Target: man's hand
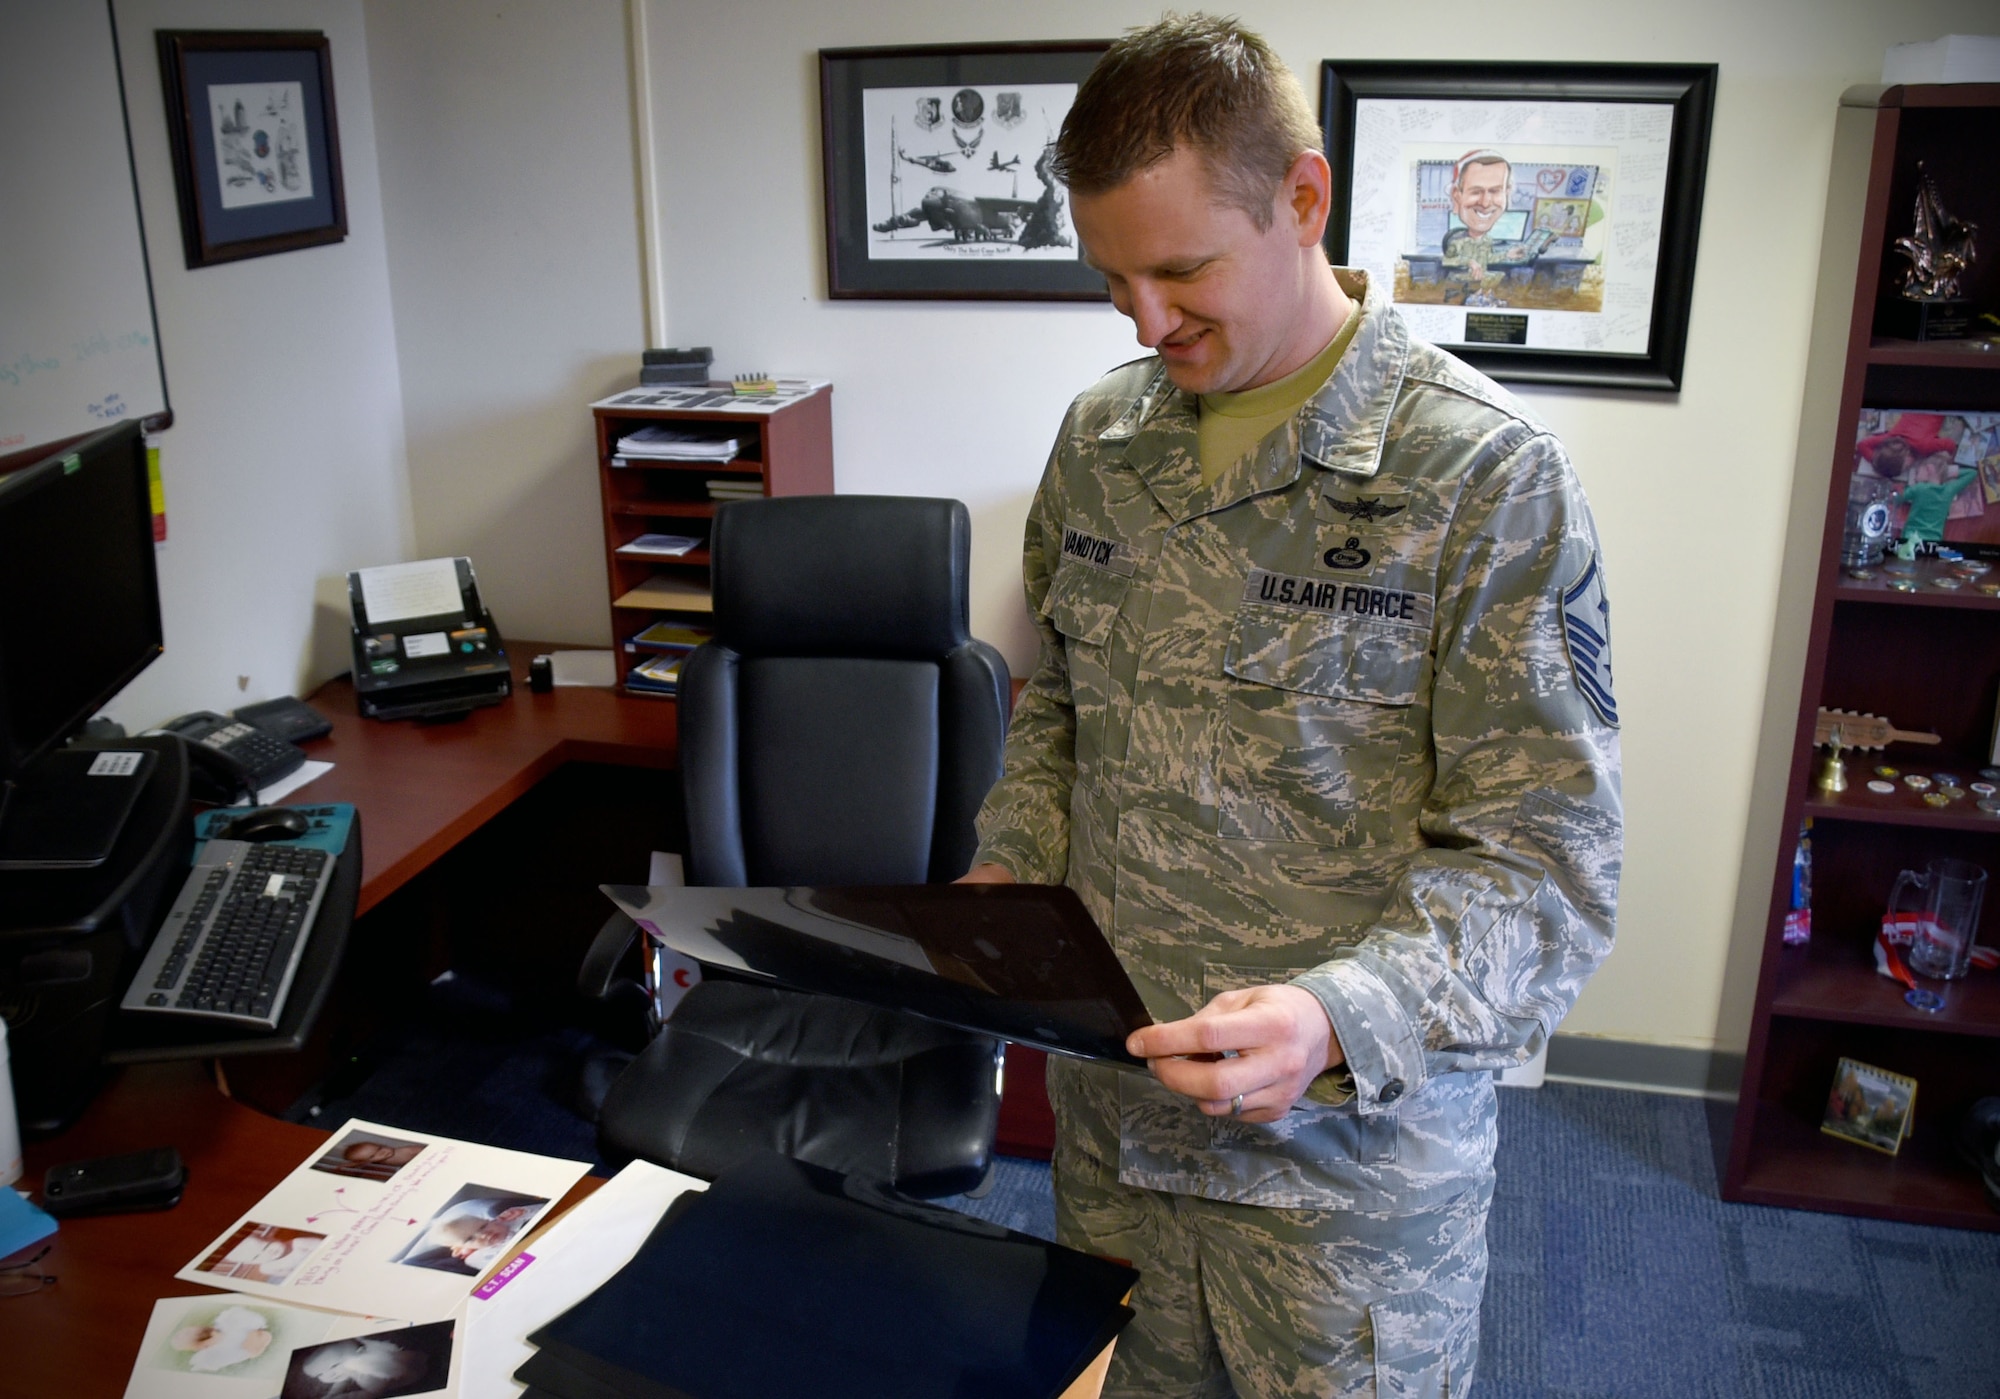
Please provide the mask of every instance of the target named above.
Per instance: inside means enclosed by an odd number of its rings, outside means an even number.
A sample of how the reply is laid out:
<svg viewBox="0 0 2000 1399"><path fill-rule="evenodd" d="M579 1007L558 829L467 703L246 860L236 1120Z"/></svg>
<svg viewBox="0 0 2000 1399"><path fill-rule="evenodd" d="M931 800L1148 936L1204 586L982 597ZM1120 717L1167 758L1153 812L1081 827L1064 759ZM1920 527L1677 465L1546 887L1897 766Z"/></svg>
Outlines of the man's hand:
<svg viewBox="0 0 2000 1399"><path fill-rule="evenodd" d="M1237 1095L1242 1094L1241 1119L1264 1124L1283 1118L1318 1074L1345 1061L1322 1004L1310 993L1293 985L1271 985L1221 993L1189 1018L1141 1029L1128 1038L1128 1051L1147 1060L1155 1077L1169 1089L1197 1100L1203 1112L1215 1117L1231 1115Z"/></svg>
<svg viewBox="0 0 2000 1399"><path fill-rule="evenodd" d="M1011 872L1002 865L990 862L976 866L953 882L971 884L1012 884L1017 882Z"/></svg>

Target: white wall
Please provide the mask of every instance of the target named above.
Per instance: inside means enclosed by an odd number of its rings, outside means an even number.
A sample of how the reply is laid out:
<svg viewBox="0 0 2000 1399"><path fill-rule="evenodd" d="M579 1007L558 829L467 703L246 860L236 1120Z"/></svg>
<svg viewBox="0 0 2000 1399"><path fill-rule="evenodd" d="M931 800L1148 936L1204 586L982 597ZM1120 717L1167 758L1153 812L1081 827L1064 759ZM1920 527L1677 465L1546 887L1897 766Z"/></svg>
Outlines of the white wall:
<svg viewBox="0 0 2000 1399"><path fill-rule="evenodd" d="M1684 388L1678 396L1542 390L1525 395L1568 441L1600 520L1614 600L1629 830L1618 947L1565 1026L1571 1032L1706 1049L1753 988L1724 978L1774 616L1833 116L1844 87L1876 79L1887 44L1991 28L1991 6L1978 0L1916 0L1893 7L1856 0L1657 0L1499 24L1489 0L1439 0L1418 9L1316 0L1249 0L1231 8L1268 36L1316 95L1322 58L1490 58L1719 62L1721 74ZM951 494L974 510L974 629L1002 645L1018 673L1033 661L1015 572L1020 524L1062 407L1101 370L1136 353L1127 329L1108 308L832 303L825 299L815 51L834 46L1106 36L1159 15L1157 4L1112 0L1086 6L1037 0L999 6L889 0L846 9L796 0L747 5L647 0L670 341L716 345L720 367L809 371L835 380L835 463L840 490Z"/></svg>
<svg viewBox="0 0 2000 1399"><path fill-rule="evenodd" d="M644 336L624 1L428 0L423 5L374 0L366 5L398 354L401 366L417 556L468 554L478 571L484 597L507 637L606 645L611 637L590 401L632 382Z"/></svg>
<svg viewBox="0 0 2000 1399"><path fill-rule="evenodd" d="M169 539L158 551L166 637L166 652L109 709L127 727L149 726L191 708L227 709L261 698L305 691L347 667L344 614L316 608L315 598L341 598L344 572L358 564L405 557L412 539L396 352L392 332L361 0L119 0L116 8L134 152L175 426L161 437ZM183 255L154 31L161 28L317 29L329 35L350 235L340 243L189 271Z"/></svg>

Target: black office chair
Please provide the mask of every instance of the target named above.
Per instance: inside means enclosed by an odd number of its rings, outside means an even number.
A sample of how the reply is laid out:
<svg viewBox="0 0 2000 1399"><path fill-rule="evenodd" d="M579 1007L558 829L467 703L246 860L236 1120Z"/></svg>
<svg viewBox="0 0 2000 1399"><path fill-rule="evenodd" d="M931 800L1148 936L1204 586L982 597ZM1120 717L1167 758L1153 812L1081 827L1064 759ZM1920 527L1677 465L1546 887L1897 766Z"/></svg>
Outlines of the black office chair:
<svg viewBox="0 0 2000 1399"><path fill-rule="evenodd" d="M693 883L718 886L906 884L950 880L967 870L976 846L972 820L999 770L1011 689L1002 657L968 634L969 515L959 501L899 497L815 496L728 504L715 514L711 540L716 639L690 656L680 680L679 729ZM761 1148L931 1197L973 1189L987 1176L998 1109L999 1043L983 1037L843 1001L710 976L695 987L606 1093L599 1115L599 1145L612 1160L637 1156L708 1179ZM621 915L604 929L583 974L584 990L601 995L632 927Z"/></svg>

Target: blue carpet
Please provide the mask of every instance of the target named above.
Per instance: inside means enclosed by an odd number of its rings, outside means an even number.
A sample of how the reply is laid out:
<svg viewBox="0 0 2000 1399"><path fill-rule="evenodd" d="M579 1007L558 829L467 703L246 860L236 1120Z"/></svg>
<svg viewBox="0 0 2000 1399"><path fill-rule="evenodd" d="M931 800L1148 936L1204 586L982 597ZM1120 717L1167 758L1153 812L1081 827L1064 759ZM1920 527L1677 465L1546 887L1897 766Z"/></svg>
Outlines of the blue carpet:
<svg viewBox="0 0 2000 1399"><path fill-rule="evenodd" d="M2000 1236L1725 1203L1718 1198L1707 1109L1699 1100L1552 1083L1539 1090L1502 1091L1497 1189L1489 1226L1491 1272L1484 1307L1477 1399L2000 1399ZM596 1156L593 1127L572 1107L579 1061L603 1047L583 1030L557 1026L534 1027L449 1005L386 1044L366 1081L321 1105L312 1120L329 1127L350 1116L602 1164ZM1033 1235L1052 1237L1054 1216L1046 1165L1002 1158L988 1194L942 1202Z"/></svg>

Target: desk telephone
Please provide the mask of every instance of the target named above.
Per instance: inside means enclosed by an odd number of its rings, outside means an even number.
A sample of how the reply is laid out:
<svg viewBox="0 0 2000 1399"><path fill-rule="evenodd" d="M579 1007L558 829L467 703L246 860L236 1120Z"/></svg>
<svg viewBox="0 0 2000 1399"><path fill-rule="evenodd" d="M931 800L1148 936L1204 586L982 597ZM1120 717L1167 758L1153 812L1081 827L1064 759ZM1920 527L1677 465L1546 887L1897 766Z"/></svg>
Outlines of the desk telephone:
<svg viewBox="0 0 2000 1399"><path fill-rule="evenodd" d="M249 723L208 711L196 711L166 723L162 731L177 734L186 739L196 797L228 802L246 793L253 801L257 792L296 771L307 760L304 750Z"/></svg>

